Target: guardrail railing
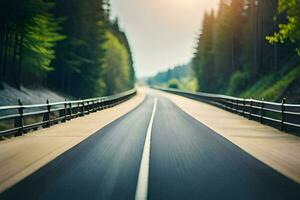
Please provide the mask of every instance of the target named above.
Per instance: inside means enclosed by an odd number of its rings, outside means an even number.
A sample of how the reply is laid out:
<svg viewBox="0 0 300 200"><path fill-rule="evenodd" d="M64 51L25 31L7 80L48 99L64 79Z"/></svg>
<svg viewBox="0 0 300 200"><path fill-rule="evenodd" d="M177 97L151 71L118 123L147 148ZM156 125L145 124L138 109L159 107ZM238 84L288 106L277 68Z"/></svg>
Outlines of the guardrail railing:
<svg viewBox="0 0 300 200"><path fill-rule="evenodd" d="M45 104L29 105L23 105L20 99L18 102L19 105L11 106L0 106L0 137L4 136L8 136L12 135L19 136L28 131L37 129L40 127L49 127L54 124L61 122L65 122L74 118L85 115L114 106L128 99L136 94L136 88L116 95L87 99L83 100L67 101L51 103L47 100Z"/></svg>
<svg viewBox="0 0 300 200"><path fill-rule="evenodd" d="M270 102L263 99L260 100L239 98L224 95L195 92L189 92L183 91L176 89L154 88L167 92L183 96L190 98L208 103L238 114L243 116L251 120L254 120L267 125L272 126L281 130L282 131L300 133L300 104L287 104L286 99L282 99L281 103Z"/></svg>

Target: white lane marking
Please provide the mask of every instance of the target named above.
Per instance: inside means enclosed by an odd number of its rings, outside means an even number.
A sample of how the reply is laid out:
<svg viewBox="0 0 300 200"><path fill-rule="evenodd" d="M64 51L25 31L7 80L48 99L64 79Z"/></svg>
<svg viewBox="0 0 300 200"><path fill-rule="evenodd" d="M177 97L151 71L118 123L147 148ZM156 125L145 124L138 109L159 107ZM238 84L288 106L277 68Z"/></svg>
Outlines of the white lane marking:
<svg viewBox="0 0 300 200"><path fill-rule="evenodd" d="M152 129L154 117L156 110L157 104L157 100L155 97L154 102L154 104L152 113L150 121L148 126L147 133L144 146L142 158L139 171L137 186L135 196L135 200L145 200L147 199L148 187L149 166L150 156L150 148Z"/></svg>

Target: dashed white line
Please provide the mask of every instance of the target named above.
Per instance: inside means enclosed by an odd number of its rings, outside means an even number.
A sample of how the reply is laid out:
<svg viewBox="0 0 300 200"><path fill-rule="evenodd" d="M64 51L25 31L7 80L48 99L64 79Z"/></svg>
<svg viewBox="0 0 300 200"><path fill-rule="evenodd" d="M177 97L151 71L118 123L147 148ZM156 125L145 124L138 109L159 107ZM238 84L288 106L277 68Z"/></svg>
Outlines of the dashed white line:
<svg viewBox="0 0 300 200"><path fill-rule="evenodd" d="M150 156L150 147L153 122L156 110L157 104L157 100L155 97L154 102L153 109L150 121L148 127L145 141L142 158L139 171L137 186L135 195L135 199L138 200L145 200L147 199L148 187L149 166Z"/></svg>

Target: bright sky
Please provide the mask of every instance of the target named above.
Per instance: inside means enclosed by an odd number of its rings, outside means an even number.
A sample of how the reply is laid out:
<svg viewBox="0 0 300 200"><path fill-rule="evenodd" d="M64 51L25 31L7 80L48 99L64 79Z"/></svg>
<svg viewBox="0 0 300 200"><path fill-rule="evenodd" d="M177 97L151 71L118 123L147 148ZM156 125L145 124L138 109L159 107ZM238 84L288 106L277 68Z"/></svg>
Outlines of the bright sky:
<svg viewBox="0 0 300 200"><path fill-rule="evenodd" d="M153 75L158 72L162 71L179 64L186 64L192 57L197 36L199 32L205 10L210 10L218 7L219 0L111 0L112 16L118 16L120 25L127 35L133 54L137 78Z"/></svg>

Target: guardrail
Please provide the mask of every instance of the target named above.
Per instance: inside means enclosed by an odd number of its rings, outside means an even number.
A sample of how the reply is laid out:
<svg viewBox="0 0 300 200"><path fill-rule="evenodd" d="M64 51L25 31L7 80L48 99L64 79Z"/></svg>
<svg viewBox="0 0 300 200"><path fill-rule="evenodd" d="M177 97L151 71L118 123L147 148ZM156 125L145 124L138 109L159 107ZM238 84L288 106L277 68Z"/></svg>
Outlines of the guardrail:
<svg viewBox="0 0 300 200"><path fill-rule="evenodd" d="M287 104L286 99L282 99L281 103L270 102L263 99L260 100L239 98L224 95L195 92L189 92L183 91L176 89L172 89L154 88L156 89L167 92L183 96L211 104L232 112L236 113L245 117L251 120L254 120L267 125L272 126L281 130L282 131L298 133L300 132L300 104Z"/></svg>
<svg viewBox="0 0 300 200"><path fill-rule="evenodd" d="M4 136L8 136L12 135L19 136L26 132L30 130L37 129L40 127L49 127L54 124L61 122L65 122L74 118L95 112L104 109L114 106L128 99L136 94L136 88L128 91L115 95L97 98L85 99L86 100L69 101L50 103L47 99L46 104L28 105L23 105L21 101L18 101L19 105L13 106L0 106L0 122L2 122L2 127L0 131L0 137Z"/></svg>

